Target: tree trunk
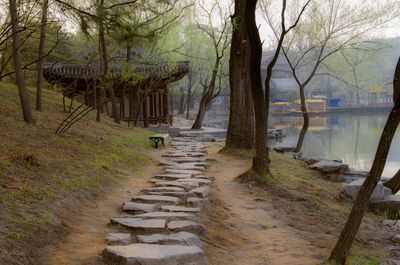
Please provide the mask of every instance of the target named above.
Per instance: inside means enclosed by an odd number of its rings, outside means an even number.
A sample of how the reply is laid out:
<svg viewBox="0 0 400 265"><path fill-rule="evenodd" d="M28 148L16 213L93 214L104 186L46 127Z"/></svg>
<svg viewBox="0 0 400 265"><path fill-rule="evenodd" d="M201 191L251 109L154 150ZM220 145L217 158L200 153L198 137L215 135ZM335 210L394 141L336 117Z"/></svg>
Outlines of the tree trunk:
<svg viewBox="0 0 400 265"><path fill-rule="evenodd" d="M189 119L190 115L190 105L191 99L192 83L192 76L193 74L191 70L190 70L188 74L188 90L186 104L187 109L186 110L186 119Z"/></svg>
<svg viewBox="0 0 400 265"><path fill-rule="evenodd" d="M252 99L250 80L250 51L249 40L246 29L245 20L243 19L245 15L245 2L240 0L235 0L235 12L232 18L233 31L231 46L229 66L230 84L230 109L229 122L225 146L230 147L244 149L251 149L254 145L254 109Z"/></svg>
<svg viewBox="0 0 400 265"><path fill-rule="evenodd" d="M364 213L368 206L370 197L379 181L385 165L392 141L400 121L400 98L397 94L400 88L400 60L399 58L394 77L394 86L395 96L394 100L395 104L390 113L382 133L372 166L369 175L365 180L358 194L344 228L341 233L337 243L331 254L329 260L344 265L353 242L363 218Z"/></svg>
<svg viewBox="0 0 400 265"><path fill-rule="evenodd" d="M45 50L46 31L47 25L48 0L44 0L43 2L42 11L41 28L39 45L38 56L38 61L37 66L38 70L37 83L36 107L37 111L42 111L42 94L43 72L43 64L44 58L43 58Z"/></svg>
<svg viewBox="0 0 400 265"><path fill-rule="evenodd" d="M214 65L210 82L207 86L203 87L205 88L200 104L198 112L196 118L195 122L192 127L192 129L201 129L202 125L206 112L210 106L214 98L214 94L216 83L217 76L218 72L218 68L220 65L220 61L222 57L218 57L218 54Z"/></svg>
<svg viewBox="0 0 400 265"><path fill-rule="evenodd" d="M197 116L196 115L196 119L192 127L192 129L201 129L202 125L206 112L207 108L206 99L207 98L203 97L200 103L200 104Z"/></svg>
<svg viewBox="0 0 400 265"><path fill-rule="evenodd" d="M384 186L391 189L393 195L400 191L400 169L392 178L384 183Z"/></svg>
<svg viewBox="0 0 400 265"><path fill-rule="evenodd" d="M308 111L306 107L305 98L304 86L300 86L299 92L300 90L301 107L303 118L303 126L299 135L298 141L295 149L294 152L300 152L303 145L305 136L307 132L309 125L309 116Z"/></svg>
<svg viewBox="0 0 400 265"><path fill-rule="evenodd" d="M184 88L182 87L180 87L180 94L181 92L178 112L178 114L184 114L185 106L185 101L184 96L185 98L184 92Z"/></svg>
<svg viewBox="0 0 400 265"><path fill-rule="evenodd" d="M107 87L108 92L111 100L112 110L113 116L115 123L119 124L120 122L120 117L116 100L114 88L112 84L106 84L107 77L108 71L108 58L106 42L105 38L104 19L105 14L104 13L104 0L100 0L100 2L98 6L99 18L99 42L101 58L102 74L102 85Z"/></svg>
<svg viewBox="0 0 400 265"><path fill-rule="evenodd" d="M250 73L250 83L252 90L252 94L254 106L255 122L255 143L256 153L253 159L253 164L252 169L259 174L269 174L269 161L267 153L267 122L265 108L265 102L264 93L261 80L261 73L260 66L261 68L262 47L255 16L257 0L248 0L245 4L245 23L249 38L250 48L250 65L249 69Z"/></svg>
<svg viewBox="0 0 400 265"><path fill-rule="evenodd" d="M28 123L34 123L32 112L29 100L29 94L27 90L24 78L21 62L20 45L19 30L19 16L18 16L16 0L9 0L11 20L13 45L13 49L14 51L13 55L14 67L16 75L16 81L19 91L21 105L24 121Z"/></svg>

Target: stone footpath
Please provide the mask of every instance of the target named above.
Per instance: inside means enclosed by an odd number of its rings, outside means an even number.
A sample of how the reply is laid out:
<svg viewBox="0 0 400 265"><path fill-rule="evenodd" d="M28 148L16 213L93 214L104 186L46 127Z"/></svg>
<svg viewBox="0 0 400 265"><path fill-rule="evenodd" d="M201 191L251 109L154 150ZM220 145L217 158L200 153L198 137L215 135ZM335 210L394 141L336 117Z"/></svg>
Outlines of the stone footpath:
<svg viewBox="0 0 400 265"><path fill-rule="evenodd" d="M190 137L172 138L171 145L176 149L163 155L164 159L159 163L165 167L164 173L155 175L150 181L153 186L142 190L143 194L133 197L131 201L123 203L122 208L126 215L110 218L110 223L114 226L116 233L109 233L106 240L108 245L101 254L107 263L130 265L184 265L204 265L209 264L202 248L202 243L198 236L206 230L201 224L197 223L198 217L202 209L208 202L208 196L210 192L210 187L213 177L202 175L210 159L208 159L205 144L196 142L195 138Z"/></svg>

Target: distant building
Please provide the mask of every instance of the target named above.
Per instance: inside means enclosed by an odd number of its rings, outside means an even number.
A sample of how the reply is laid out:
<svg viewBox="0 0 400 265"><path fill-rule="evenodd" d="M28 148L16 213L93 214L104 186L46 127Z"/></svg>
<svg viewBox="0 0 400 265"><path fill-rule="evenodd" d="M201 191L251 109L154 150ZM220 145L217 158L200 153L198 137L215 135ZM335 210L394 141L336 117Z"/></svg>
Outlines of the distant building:
<svg viewBox="0 0 400 265"><path fill-rule="evenodd" d="M371 87L368 92L368 105L373 106L387 106L389 107L393 105L393 93L385 90L383 87L379 86L375 86Z"/></svg>
<svg viewBox="0 0 400 265"><path fill-rule="evenodd" d="M306 104L306 108L308 112L326 112L327 110L327 104L326 100L320 99L306 99L305 104ZM301 100L299 99L295 101L296 106L296 110L297 112L301 112Z"/></svg>

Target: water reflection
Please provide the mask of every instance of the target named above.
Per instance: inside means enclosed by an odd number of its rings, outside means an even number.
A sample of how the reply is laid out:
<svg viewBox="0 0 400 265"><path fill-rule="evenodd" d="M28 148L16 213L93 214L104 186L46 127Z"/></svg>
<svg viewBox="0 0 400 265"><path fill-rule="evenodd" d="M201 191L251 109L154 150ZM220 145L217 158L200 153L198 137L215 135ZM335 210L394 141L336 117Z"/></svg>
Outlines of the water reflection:
<svg viewBox="0 0 400 265"><path fill-rule="evenodd" d="M370 114L357 115L343 114L332 114L322 117L311 117L310 121L310 125L302 150L303 156L332 159L341 159L352 168L358 170L369 171L377 146L381 133L386 121L388 113L372 113ZM272 128L283 128L287 130L288 134L281 144L286 145L295 146L302 124L302 117L273 117L270 120ZM394 175L400 167L400 135L398 131L392 145L384 172L382 176L389 177Z"/></svg>

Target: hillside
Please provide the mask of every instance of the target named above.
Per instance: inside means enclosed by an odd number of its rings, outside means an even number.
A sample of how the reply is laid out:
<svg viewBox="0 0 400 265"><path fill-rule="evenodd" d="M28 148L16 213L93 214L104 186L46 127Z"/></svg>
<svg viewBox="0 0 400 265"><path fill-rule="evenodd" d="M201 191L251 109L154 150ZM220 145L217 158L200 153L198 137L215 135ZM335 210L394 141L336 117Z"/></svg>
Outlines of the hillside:
<svg viewBox="0 0 400 265"><path fill-rule="evenodd" d="M91 200L101 193L107 191L108 187L122 183L127 172L140 172L152 160L144 151L151 147L147 139L149 132L138 128L128 128L124 125L116 125L108 118L103 115L101 124L96 122L94 111L71 128L68 132L61 136L54 133L60 123L68 114L63 111L61 94L45 89L43 101L44 112L34 111L36 125L27 125L23 122L19 104L18 91L15 86L7 83L0 83L0 264L35 264L40 254L40 249L66 233L69 225L69 218L75 214L74 210L82 203ZM35 102L32 96L30 102Z"/></svg>

